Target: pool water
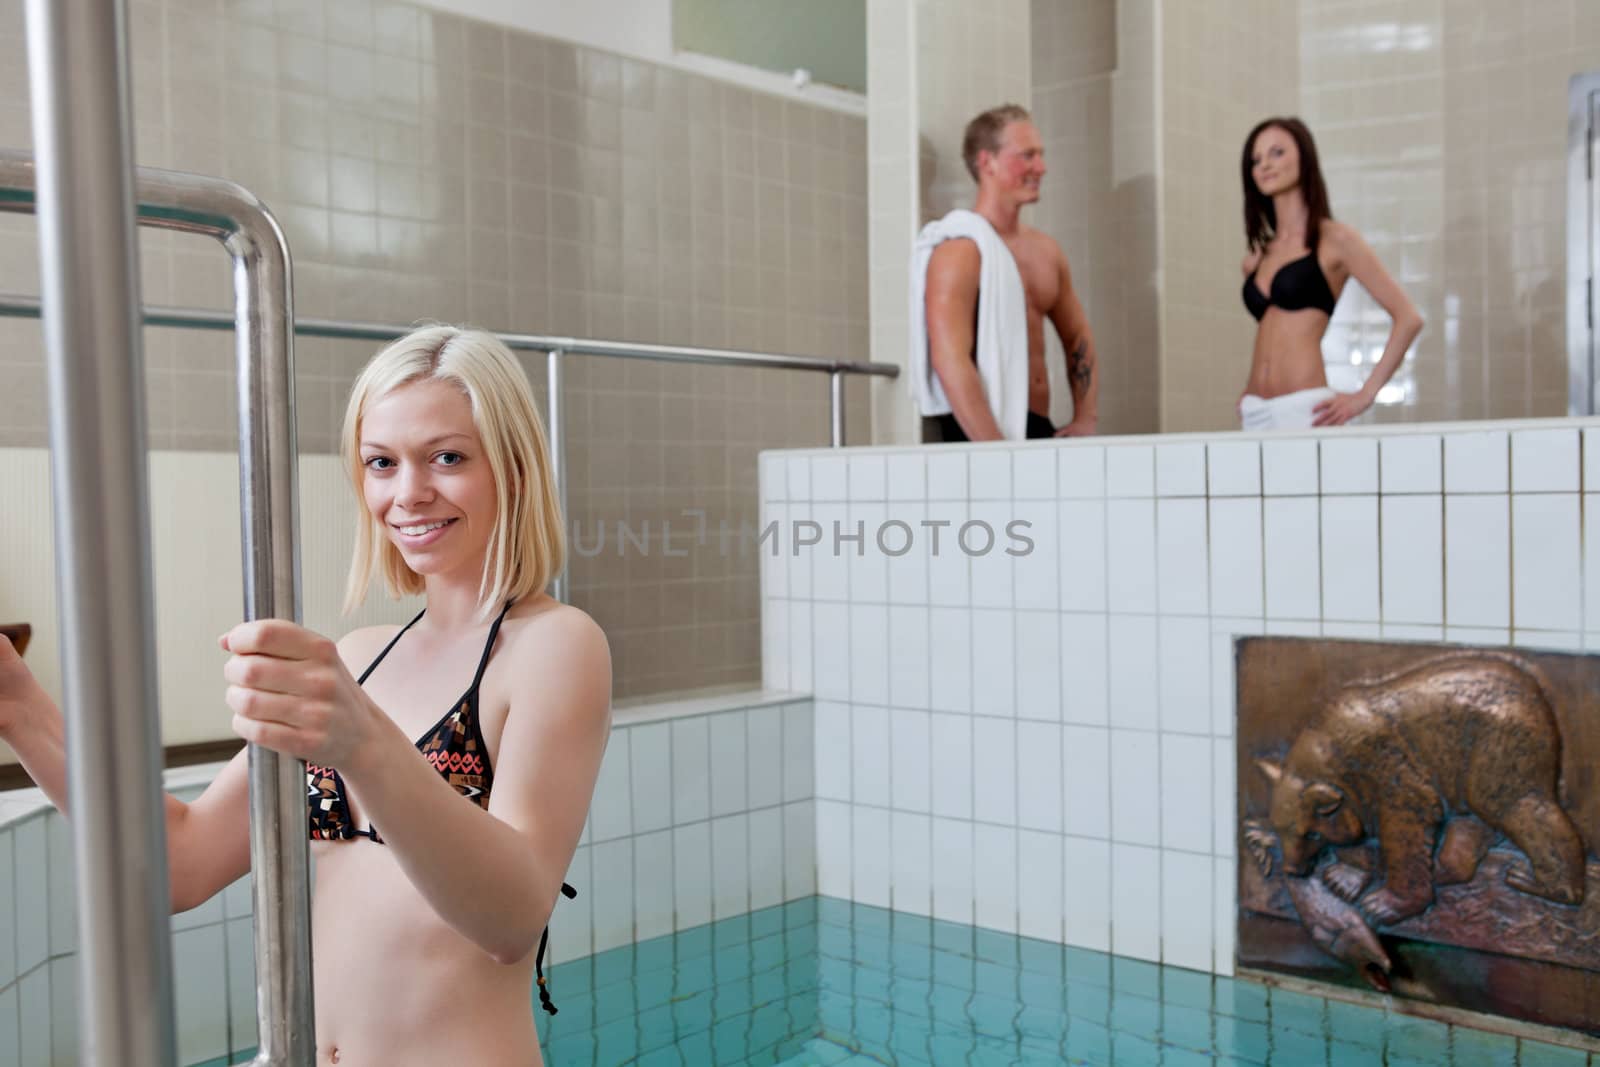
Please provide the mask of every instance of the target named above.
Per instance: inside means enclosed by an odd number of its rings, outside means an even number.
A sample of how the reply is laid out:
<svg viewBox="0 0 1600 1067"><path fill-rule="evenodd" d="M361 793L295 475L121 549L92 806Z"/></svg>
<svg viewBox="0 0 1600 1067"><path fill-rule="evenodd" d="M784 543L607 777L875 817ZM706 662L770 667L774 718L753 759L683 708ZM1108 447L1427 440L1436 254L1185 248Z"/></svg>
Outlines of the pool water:
<svg viewBox="0 0 1600 1067"><path fill-rule="evenodd" d="M1109 1067L1260 1065L1283 1067L1600 1067L1586 1052L1419 1019L1279 989L827 898L813 897L557 965L548 972L558 1016L537 1013L547 1067L804 1067L1074 1065ZM248 1064L252 1051L231 1058Z"/></svg>
<svg viewBox="0 0 1600 1067"><path fill-rule="evenodd" d="M1323 1065L1327 1067L1580 1066L1592 1063L1585 1052L1420 1019L1279 989L827 898L814 897L558 965L548 973L558 1016L539 1016L548 1067L707 1067L711 1065L1025 1065Z"/></svg>

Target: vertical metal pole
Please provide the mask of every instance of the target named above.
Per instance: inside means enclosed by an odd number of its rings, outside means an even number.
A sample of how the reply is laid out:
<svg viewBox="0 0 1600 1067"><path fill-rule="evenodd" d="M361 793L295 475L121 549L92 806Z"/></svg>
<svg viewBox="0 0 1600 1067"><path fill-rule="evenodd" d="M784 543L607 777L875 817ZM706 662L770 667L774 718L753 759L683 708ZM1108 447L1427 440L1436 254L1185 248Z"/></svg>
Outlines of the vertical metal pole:
<svg viewBox="0 0 1600 1067"><path fill-rule="evenodd" d="M297 510L297 454L295 428L292 289L287 241L275 220L254 198L234 212L241 225L223 241L233 258L243 571L246 619L272 617L301 621ZM248 754L258 1029L257 1067L311 1067L316 1057L309 903L309 853L305 825L305 762L252 744Z"/></svg>
<svg viewBox="0 0 1600 1067"><path fill-rule="evenodd" d="M831 422L831 447L842 448L846 443L845 417L846 413L845 400L845 384L846 376L844 371L835 368L830 374Z"/></svg>
<svg viewBox="0 0 1600 1067"><path fill-rule="evenodd" d="M77 870L79 1060L91 1067L165 1067L176 1062L165 828L155 662L143 373L124 5L118 0L27 0L27 28L33 130L37 148L43 316L49 359L50 434L70 805Z"/></svg>
<svg viewBox="0 0 1600 1067"><path fill-rule="evenodd" d="M563 387L563 351L555 348L547 354L547 393L548 399L547 430L553 478L563 525L568 523L568 494L564 416L562 399ZM551 593L558 601L570 602L570 578L568 568L566 564L552 582Z"/></svg>

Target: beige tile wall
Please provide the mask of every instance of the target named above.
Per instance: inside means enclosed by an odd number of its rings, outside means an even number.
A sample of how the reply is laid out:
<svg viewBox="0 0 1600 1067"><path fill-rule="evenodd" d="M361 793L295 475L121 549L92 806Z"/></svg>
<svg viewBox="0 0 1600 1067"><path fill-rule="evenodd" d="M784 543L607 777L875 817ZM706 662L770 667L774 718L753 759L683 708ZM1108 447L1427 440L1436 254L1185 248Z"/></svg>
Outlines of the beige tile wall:
<svg viewBox="0 0 1600 1067"><path fill-rule="evenodd" d="M962 135L970 118L988 108L1007 102L1029 107L1031 94L1030 3L1026 0L1001 0L977 6L961 0L918 0L915 11L921 222L942 216L954 207L971 207L976 189L961 157Z"/></svg>
<svg viewBox="0 0 1600 1067"><path fill-rule="evenodd" d="M910 251L921 220L916 204L919 196L918 55L915 43L914 0L876 0L867 6L867 54L871 89L868 99L868 176L871 333L875 358L904 366L908 358ZM873 382L873 443L912 443L920 440L921 422L909 397L905 378Z"/></svg>
<svg viewBox="0 0 1600 1067"><path fill-rule="evenodd" d="M255 190L279 214L294 252L299 315L407 322L427 318L529 332L784 351L835 359L868 356L865 121L688 74L386 0L132 0L130 14L138 162L229 177ZM595 523L641 525L699 507L711 520L753 518L756 450L827 441L826 376L577 360L569 377L572 513L591 544ZM721 556L712 544L680 557L606 554L573 562L574 600L595 614L611 636L619 695L755 680L760 675L755 561ZM230 341L223 335L150 329L146 340L152 448L232 449ZM144 295L149 303L220 307L227 301L226 259L204 241L143 233ZM300 445L310 452L331 450L348 383L372 346L307 340L297 346ZM37 323L0 321L0 445L44 445L42 352ZM0 144L29 146L21 0L0 0ZM35 224L28 218L0 218L0 291L37 292ZM869 424L866 386L852 386L850 435L865 441Z"/></svg>
<svg viewBox="0 0 1600 1067"><path fill-rule="evenodd" d="M1100 355L1099 429L1105 433L1153 433L1159 428L1157 282L1154 0L1085 0L1065 5L1049 0L1032 0L1033 111L1045 145L1049 171L1030 221L1056 238L1067 255L1077 291L1084 304ZM1055 419L1063 421L1068 410L1060 341L1047 330Z"/></svg>
<svg viewBox="0 0 1600 1067"><path fill-rule="evenodd" d="M1275 0L1228 0L1216 3L1159 0L1162 288L1160 382L1162 431L1218 430L1237 427L1236 403L1248 375L1255 324L1241 303L1239 261L1244 251L1239 156L1244 138L1256 122L1272 114L1296 112L1300 100L1298 9Z"/></svg>
<svg viewBox="0 0 1600 1067"><path fill-rule="evenodd" d="M1319 139L1334 212L1356 225L1409 292L1429 322L1412 359L1412 386L1405 405L1380 412L1382 418L1463 419L1561 415L1566 407L1565 295L1565 180L1567 79L1573 74L1600 68L1600 8L1580 0L1545 0L1521 7L1474 0L1420 0L1402 5L1336 0L1301 0L1302 93L1305 113ZM1367 363L1387 332L1387 319L1365 293L1345 296L1329 333L1334 352L1360 348Z"/></svg>

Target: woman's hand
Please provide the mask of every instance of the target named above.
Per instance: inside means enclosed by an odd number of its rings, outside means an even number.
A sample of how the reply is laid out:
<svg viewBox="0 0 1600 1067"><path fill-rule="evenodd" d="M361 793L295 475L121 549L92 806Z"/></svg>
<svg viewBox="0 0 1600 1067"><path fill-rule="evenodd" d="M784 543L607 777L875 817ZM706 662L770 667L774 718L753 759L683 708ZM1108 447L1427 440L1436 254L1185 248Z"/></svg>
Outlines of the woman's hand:
<svg viewBox="0 0 1600 1067"><path fill-rule="evenodd" d="M1338 393L1333 397L1318 403L1313 409L1313 427L1341 425L1359 416L1371 406L1373 400L1363 390L1353 393Z"/></svg>
<svg viewBox="0 0 1600 1067"><path fill-rule="evenodd" d="M43 691L8 638L0 637L0 738L24 722L27 709L44 695Z"/></svg>
<svg viewBox="0 0 1600 1067"><path fill-rule="evenodd" d="M233 654L223 669L229 684L225 700L234 712L232 729L247 741L297 758L329 766L344 767L372 734L380 714L350 674L332 641L287 620L265 619L239 624L218 640L222 647Z"/></svg>

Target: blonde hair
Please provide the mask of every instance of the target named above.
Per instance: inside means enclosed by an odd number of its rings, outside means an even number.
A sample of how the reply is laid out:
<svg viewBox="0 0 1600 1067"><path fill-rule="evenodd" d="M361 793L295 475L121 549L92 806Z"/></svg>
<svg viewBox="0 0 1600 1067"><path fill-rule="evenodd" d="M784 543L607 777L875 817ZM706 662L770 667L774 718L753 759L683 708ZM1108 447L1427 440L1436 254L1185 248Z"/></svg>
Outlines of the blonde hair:
<svg viewBox="0 0 1600 1067"><path fill-rule="evenodd" d="M1031 121L1032 117L1028 110L1017 104L1004 104L985 111L974 117L966 126L963 137L962 156L965 166L974 181L979 181L979 154L985 150L993 154L999 152L1004 131L1012 122Z"/></svg>
<svg viewBox="0 0 1600 1067"><path fill-rule="evenodd" d="M479 590L480 614L486 618L506 602L541 592L564 567L566 549L563 519L544 432L528 379L511 351L494 334L444 325L423 326L389 345L370 360L353 384L342 428L341 453L356 496L356 538L344 605L347 614L363 603L375 574L380 574L391 597L423 593L424 581L407 564L365 502L364 471L359 449L362 420L369 407L400 387L422 381L448 382L465 393L494 479L497 513Z"/></svg>

